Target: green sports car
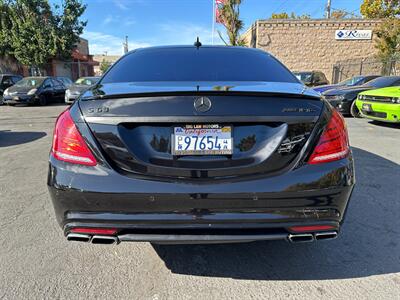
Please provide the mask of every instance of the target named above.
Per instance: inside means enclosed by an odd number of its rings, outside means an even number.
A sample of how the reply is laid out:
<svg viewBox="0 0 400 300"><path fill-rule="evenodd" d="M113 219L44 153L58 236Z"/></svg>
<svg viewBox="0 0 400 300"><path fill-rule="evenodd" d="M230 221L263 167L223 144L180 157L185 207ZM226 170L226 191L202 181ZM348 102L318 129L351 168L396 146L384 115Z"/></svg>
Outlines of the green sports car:
<svg viewBox="0 0 400 300"><path fill-rule="evenodd" d="M356 101L356 105L360 112L362 117L380 121L396 123L400 123L400 86L396 86L394 87L389 87L378 89L370 90L359 93Z"/></svg>

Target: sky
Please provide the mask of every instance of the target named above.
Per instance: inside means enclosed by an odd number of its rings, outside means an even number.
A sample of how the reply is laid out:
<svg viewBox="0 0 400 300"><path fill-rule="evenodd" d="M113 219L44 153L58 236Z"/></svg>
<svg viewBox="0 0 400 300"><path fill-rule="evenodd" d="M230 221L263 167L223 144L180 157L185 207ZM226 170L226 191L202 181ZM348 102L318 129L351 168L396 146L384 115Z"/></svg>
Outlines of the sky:
<svg viewBox="0 0 400 300"><path fill-rule="evenodd" d="M81 0L88 5L82 19L89 21L82 36L88 40L91 54L121 55L123 51L122 45L124 38L128 35L129 50L140 47L163 45L172 45L193 44L198 35L203 44L212 44L213 0ZM284 12L300 14L309 14L313 18L322 18L327 0L243 0L240 9L240 14L245 24L245 30L258 19L268 19L272 13ZM332 0L332 9L343 9L358 14L362 0ZM222 44L216 32L214 36L215 44ZM224 30L221 25L216 25L216 30ZM61 0L52 0L53 4Z"/></svg>

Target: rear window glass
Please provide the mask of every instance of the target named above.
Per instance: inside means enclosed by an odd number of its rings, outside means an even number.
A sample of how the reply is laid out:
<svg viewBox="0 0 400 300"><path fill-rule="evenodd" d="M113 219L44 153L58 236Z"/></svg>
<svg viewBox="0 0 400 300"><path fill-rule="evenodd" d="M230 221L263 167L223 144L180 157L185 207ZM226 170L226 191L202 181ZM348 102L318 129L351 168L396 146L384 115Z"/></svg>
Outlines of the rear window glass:
<svg viewBox="0 0 400 300"><path fill-rule="evenodd" d="M131 53L124 57L115 64L112 67L102 80L102 83L157 81L255 81L278 82L288 82L297 83L296 78L278 61L274 58L263 52L243 49L231 48L213 48L201 47L199 50L194 47L186 48L171 48L149 49L141 50Z"/></svg>
<svg viewBox="0 0 400 300"><path fill-rule="evenodd" d="M364 86L377 88L381 88L393 85L395 82L400 80L400 76L393 76L389 77L389 76L387 77L380 77L370 81L364 84Z"/></svg>

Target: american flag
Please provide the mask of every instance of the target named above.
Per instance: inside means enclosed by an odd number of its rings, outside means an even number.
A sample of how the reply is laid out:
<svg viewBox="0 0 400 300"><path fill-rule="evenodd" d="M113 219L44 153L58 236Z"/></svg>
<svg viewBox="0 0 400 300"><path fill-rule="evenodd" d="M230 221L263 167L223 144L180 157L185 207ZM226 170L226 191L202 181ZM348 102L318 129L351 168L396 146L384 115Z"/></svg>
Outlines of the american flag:
<svg viewBox="0 0 400 300"><path fill-rule="evenodd" d="M221 7L225 4L225 0L215 0L215 21L218 23L223 23L223 21L221 17L221 13L220 11Z"/></svg>

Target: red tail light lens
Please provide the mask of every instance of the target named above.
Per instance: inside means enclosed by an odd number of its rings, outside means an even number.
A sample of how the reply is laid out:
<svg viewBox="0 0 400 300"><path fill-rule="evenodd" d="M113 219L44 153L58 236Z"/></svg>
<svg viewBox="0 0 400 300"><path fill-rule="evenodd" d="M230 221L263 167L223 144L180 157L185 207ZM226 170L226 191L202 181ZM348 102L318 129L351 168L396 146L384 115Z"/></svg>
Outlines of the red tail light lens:
<svg viewBox="0 0 400 300"><path fill-rule="evenodd" d="M332 116L323 133L309 160L309 164L316 164L329 162L341 159L345 157L349 154L349 147L348 136L346 127L344 119L338 111L333 110Z"/></svg>
<svg viewBox="0 0 400 300"><path fill-rule="evenodd" d="M305 232L321 231L326 230L332 230L336 229L336 227L329 225L311 225L309 226L297 226L289 227L288 229L292 232L300 233Z"/></svg>
<svg viewBox="0 0 400 300"><path fill-rule="evenodd" d="M84 140L73 121L71 116L69 110L65 110L58 118L55 127L53 139L52 152L53 156L57 159L63 161L76 164L80 164L90 166L95 166L97 163L95 158L90 150L86 144Z"/></svg>

